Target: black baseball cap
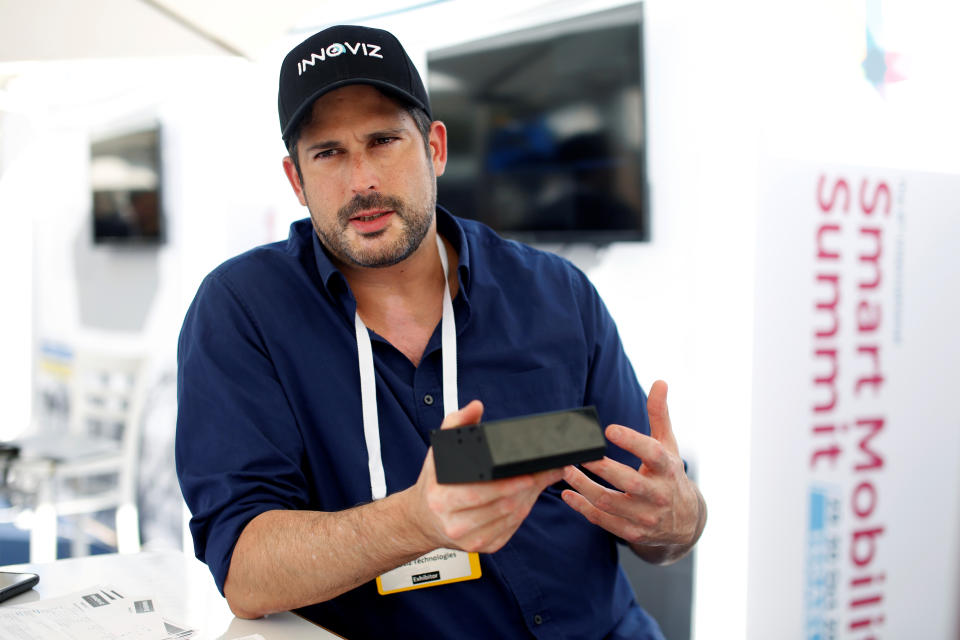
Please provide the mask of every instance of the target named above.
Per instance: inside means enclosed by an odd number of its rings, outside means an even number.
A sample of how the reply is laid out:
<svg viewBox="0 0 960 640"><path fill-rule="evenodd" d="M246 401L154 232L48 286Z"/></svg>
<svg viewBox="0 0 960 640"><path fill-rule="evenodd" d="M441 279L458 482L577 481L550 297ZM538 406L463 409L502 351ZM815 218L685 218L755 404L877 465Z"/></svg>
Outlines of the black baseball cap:
<svg viewBox="0 0 960 640"><path fill-rule="evenodd" d="M318 98L334 89L353 84L368 84L423 109L432 120L428 96L416 68L395 36L387 31L362 26L338 25L326 29L310 37L289 52L282 63L279 82L278 107L282 136L285 143Z"/></svg>

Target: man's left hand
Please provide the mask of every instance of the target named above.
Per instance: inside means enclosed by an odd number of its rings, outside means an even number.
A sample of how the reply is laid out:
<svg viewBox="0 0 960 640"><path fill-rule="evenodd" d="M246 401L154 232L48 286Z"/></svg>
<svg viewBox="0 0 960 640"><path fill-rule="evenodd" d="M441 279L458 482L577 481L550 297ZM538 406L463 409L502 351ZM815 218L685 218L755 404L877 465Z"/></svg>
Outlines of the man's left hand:
<svg viewBox="0 0 960 640"><path fill-rule="evenodd" d="M686 554L699 538L706 520L706 506L695 484L687 477L673 432L666 401L667 384L658 380L651 387L647 403L651 434L647 436L620 425L608 425L605 434L611 442L642 459L642 465L637 470L607 457L582 465L617 489L611 489L595 482L574 466L566 466L564 478L576 491L565 490L562 495L565 502L593 523L623 539L645 560L658 564L673 562Z"/></svg>

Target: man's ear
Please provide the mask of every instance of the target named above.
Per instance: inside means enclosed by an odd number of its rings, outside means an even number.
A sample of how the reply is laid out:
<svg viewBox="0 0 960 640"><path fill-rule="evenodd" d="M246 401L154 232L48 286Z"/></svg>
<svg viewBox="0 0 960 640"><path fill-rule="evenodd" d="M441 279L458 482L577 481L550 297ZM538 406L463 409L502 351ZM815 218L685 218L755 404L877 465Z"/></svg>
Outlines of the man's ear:
<svg viewBox="0 0 960 640"><path fill-rule="evenodd" d="M434 172L437 177L443 175L447 159L447 132L443 122L438 120L431 123L429 138L429 144L431 159L434 166Z"/></svg>
<svg viewBox="0 0 960 640"><path fill-rule="evenodd" d="M298 172L292 158L289 156L283 157L283 167L286 175L301 205L306 206L307 204Z"/></svg>

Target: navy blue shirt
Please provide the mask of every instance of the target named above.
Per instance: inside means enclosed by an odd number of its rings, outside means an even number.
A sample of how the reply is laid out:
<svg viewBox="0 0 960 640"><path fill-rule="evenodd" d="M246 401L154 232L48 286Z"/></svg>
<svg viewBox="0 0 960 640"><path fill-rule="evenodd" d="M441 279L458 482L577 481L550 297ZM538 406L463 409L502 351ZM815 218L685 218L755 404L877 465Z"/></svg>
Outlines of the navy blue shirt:
<svg viewBox="0 0 960 640"><path fill-rule="evenodd" d="M372 500L363 432L354 318L356 302L345 279L328 258L307 219L293 223L288 240L256 248L221 265L203 281L180 333L176 462L183 493L193 515L190 525L198 558L207 563L222 593L235 543L246 524L263 511L278 509L338 511ZM454 301L458 346L459 399L462 405L478 397L485 405L484 421L595 404L603 424L620 423L649 434L645 396L624 353L613 321L587 277L560 257L501 238L482 224L456 218L438 207L438 230L458 251L459 289ZM481 579L381 596L372 581L329 601L301 609L303 615L352 640L386 634L391 637L564 638L661 638L657 624L639 607L619 565L616 539L567 506L560 497L564 482L544 490L521 527L499 552L481 555ZM430 431L438 428L444 416L439 323L417 367L383 338L371 331L383 458L388 495L414 485L427 452ZM637 467L638 459L609 444L609 455Z"/></svg>

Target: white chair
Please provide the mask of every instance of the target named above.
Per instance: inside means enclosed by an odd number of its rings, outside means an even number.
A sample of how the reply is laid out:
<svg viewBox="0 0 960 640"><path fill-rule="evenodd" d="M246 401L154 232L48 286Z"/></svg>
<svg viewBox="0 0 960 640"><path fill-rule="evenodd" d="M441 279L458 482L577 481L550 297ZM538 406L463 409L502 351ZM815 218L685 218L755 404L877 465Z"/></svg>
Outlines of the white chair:
<svg viewBox="0 0 960 640"><path fill-rule="evenodd" d="M32 517L24 518L30 525L30 563L56 560L59 518L76 515L78 522L73 539L73 555L87 555L90 536L117 548L120 553L138 552L140 547L137 501L136 473L145 390L146 359L141 355L122 355L78 350L74 356L70 386L70 416L68 433L52 435L40 433L19 441L20 455L11 467L8 479L11 491L26 510L32 509ZM97 512L115 510L115 529L111 529L93 517Z"/></svg>

